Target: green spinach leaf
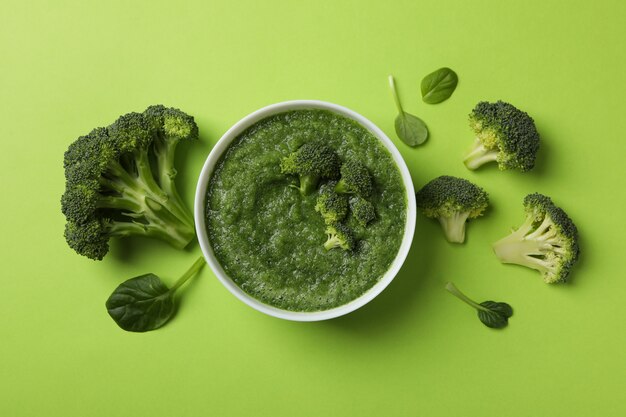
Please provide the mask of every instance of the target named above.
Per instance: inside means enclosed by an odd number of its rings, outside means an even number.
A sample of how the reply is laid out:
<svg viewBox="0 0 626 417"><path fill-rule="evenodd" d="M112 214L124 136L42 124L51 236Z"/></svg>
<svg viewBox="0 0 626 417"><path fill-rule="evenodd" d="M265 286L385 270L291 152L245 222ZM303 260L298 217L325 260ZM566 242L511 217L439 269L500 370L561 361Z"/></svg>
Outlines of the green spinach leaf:
<svg viewBox="0 0 626 417"><path fill-rule="evenodd" d="M478 316L482 323L491 328L503 328L508 324L508 320L513 314L512 307L506 303L490 301L486 301L479 304L486 309L478 309Z"/></svg>
<svg viewBox="0 0 626 417"><path fill-rule="evenodd" d="M389 79L390 86L396 106L398 110L398 114L395 120L395 129L398 136L403 142L409 146L414 147L422 144L427 140L429 132L425 123L418 117L408 113L403 110L396 88L394 78L390 74Z"/></svg>
<svg viewBox="0 0 626 417"><path fill-rule="evenodd" d="M446 285L446 290L477 310L479 320L487 327L498 329L506 327L508 324L508 320L513 314L513 309L509 304L502 302L486 301L479 304L465 296L453 283L449 282Z"/></svg>
<svg viewBox="0 0 626 417"><path fill-rule="evenodd" d="M106 302L106 307L109 314L122 330L134 332L144 332L159 328L169 321L175 312L174 294L186 281L197 273L205 264L205 260L201 256L191 267L170 289L157 276L151 273L132 278L124 282L117 287Z"/></svg>
<svg viewBox="0 0 626 417"><path fill-rule="evenodd" d="M458 76L452 69L443 67L433 72L424 77L421 83L421 91L423 101L429 104L436 104L446 100L450 97L456 88L458 83Z"/></svg>

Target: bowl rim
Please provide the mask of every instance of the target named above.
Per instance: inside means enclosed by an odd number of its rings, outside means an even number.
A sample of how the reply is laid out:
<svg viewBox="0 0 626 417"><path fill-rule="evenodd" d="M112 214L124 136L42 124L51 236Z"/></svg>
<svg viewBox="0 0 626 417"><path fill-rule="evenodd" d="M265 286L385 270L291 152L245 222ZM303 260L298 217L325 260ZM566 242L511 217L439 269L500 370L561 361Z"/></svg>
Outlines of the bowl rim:
<svg viewBox="0 0 626 417"><path fill-rule="evenodd" d="M333 103L317 100L291 100L268 105L249 114L241 119L225 132L212 149L207 158L200 173L196 189L194 205L194 217L197 236L204 257L219 281L238 299L256 310L271 316L292 321L317 321L326 320L342 316L356 310L369 302L382 292L396 276L408 255L413 239L416 220L416 207L412 179L407 166L398 149L382 130L369 120L355 111ZM242 132L255 123L267 117L289 111L303 109L318 109L330 111L356 121L374 135L390 153L400 172L405 188L407 203L405 227L401 245L396 256L382 278L363 294L346 304L326 310L307 312L300 312L281 309L264 303L244 292L224 271L214 253L208 238L205 221L205 207L206 191L215 167L228 147Z"/></svg>

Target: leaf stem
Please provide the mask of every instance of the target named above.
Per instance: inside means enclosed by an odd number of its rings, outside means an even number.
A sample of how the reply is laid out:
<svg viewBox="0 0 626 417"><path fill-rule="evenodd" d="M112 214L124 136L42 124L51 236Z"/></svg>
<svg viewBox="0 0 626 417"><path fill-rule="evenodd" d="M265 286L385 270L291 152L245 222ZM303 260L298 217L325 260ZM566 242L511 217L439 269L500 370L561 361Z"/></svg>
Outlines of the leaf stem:
<svg viewBox="0 0 626 417"><path fill-rule="evenodd" d="M170 289L170 292L174 293L177 289L181 286L189 279L195 275L206 263L204 257L199 257L195 262L176 282Z"/></svg>
<svg viewBox="0 0 626 417"><path fill-rule="evenodd" d="M452 282L448 282L445 287L446 290L464 302L478 310L489 311L489 310L479 304L476 303L461 292Z"/></svg>
<svg viewBox="0 0 626 417"><path fill-rule="evenodd" d="M397 91L395 84L395 81L393 75L389 75L388 77L389 83L395 103L399 113L404 113L399 97Z"/></svg>

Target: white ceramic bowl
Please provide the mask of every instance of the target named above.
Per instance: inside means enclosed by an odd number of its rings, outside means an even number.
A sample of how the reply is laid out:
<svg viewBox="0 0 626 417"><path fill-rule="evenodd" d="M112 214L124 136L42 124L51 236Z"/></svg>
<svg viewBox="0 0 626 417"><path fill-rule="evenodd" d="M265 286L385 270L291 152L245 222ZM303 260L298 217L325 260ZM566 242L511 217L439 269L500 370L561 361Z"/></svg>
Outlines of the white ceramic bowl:
<svg viewBox="0 0 626 417"><path fill-rule="evenodd" d="M327 102L311 100L297 100L273 104L260 109L243 118L228 130L217 143L210 153L199 176L195 197L194 212L197 235L201 249L209 265L219 280L233 295L251 307L268 315L284 319L298 321L316 321L329 319L341 316L360 308L382 292L398 273L409 251L414 234L416 211L414 189L409 171L400 153L388 137L373 123L359 114L347 108ZM404 236L398 253L388 270L376 284L359 297L346 304L327 310L311 312L297 312L280 309L264 303L248 295L229 278L216 258L209 241L205 221L206 191L213 171L223 153L238 135L255 123L269 116L296 109L320 109L327 110L354 120L371 132L385 146L392 156L400 171L407 195L407 212Z"/></svg>

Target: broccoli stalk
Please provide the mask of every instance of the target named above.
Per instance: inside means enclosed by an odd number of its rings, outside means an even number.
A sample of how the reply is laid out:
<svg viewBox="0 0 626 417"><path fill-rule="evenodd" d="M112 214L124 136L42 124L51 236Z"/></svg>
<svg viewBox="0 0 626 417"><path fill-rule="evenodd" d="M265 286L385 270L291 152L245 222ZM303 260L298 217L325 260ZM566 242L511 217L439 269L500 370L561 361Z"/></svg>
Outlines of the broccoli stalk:
<svg viewBox="0 0 626 417"><path fill-rule="evenodd" d="M505 263L514 263L535 269L543 273L547 271L548 268L553 266L550 261L540 258L547 250L554 250L562 252L561 246L555 246L558 242L554 230L550 228L550 221L547 219L542 222L541 226L535 229L534 219L530 216L519 228L501 240L494 244L494 250L498 258Z"/></svg>
<svg viewBox="0 0 626 417"><path fill-rule="evenodd" d="M416 201L418 209L427 217L437 219L441 226L448 241L452 243L462 243L465 239L465 226L467 220L481 216L489 205L488 195L483 189L467 180L450 176L441 176L432 180L416 193Z"/></svg>
<svg viewBox="0 0 626 417"><path fill-rule="evenodd" d="M579 257L578 234L576 226L563 210L555 205L549 197L536 193L525 196L524 205L527 217L522 225L504 238L494 243L493 248L496 255L501 262L521 265L539 271L546 283L554 283L566 281L572 267Z"/></svg>
<svg viewBox="0 0 626 417"><path fill-rule="evenodd" d="M479 139L475 139L473 146L471 150L465 158L464 162L467 168L474 170L486 163L498 160L499 150L498 148L494 148L490 149L485 146Z"/></svg>
<svg viewBox="0 0 626 417"><path fill-rule="evenodd" d="M452 243L463 243L465 239L465 225L470 214L469 210L460 212L455 212L448 215L442 215L437 217L438 220L443 230L447 240Z"/></svg>
<svg viewBox="0 0 626 417"><path fill-rule="evenodd" d="M185 247L195 236L193 218L177 192L174 180L176 173L173 164L176 146L180 140L197 138L197 127L192 117L176 109L169 109L162 106L151 106L143 114L130 113L120 117L116 122L106 128L97 128L90 133L77 139L68 149L65 155L66 190L62 198L62 210L67 220L65 234L68 243L77 253L100 261L109 250L108 241L110 237L142 236L160 239L179 249Z"/></svg>
<svg viewBox="0 0 626 417"><path fill-rule="evenodd" d="M193 225L194 221L193 217L190 211L188 210L178 192L174 181L177 175L177 171L174 166L175 154L176 149L181 140L197 138L198 134L197 126L191 116L179 111L173 111L162 106L150 106L145 113L155 121L157 122L156 136L154 142L154 151L156 162L156 172L158 173L159 185L166 195L170 196L171 203L176 206L179 213L186 217L187 224Z"/></svg>
<svg viewBox="0 0 626 417"><path fill-rule="evenodd" d="M96 209L120 210L121 220L109 219L105 225L109 235L119 237L138 235L157 238L165 241L178 249L184 248L194 238L193 221L179 196L166 193L151 177L149 165L141 167L142 160L135 160L138 168L138 175L134 175L120 168L115 170L115 180L106 179L101 182L100 193L96 202ZM109 170L107 174L113 176Z"/></svg>
<svg viewBox="0 0 626 417"><path fill-rule="evenodd" d="M505 102L499 101L495 103L481 102L476 105L469 117L469 123L476 136L472 149L465 158L464 162L467 168L474 170L487 163L497 161L500 170L517 169L524 172L534 168L536 155L539 148L540 138L533 120L528 114Z"/></svg>

